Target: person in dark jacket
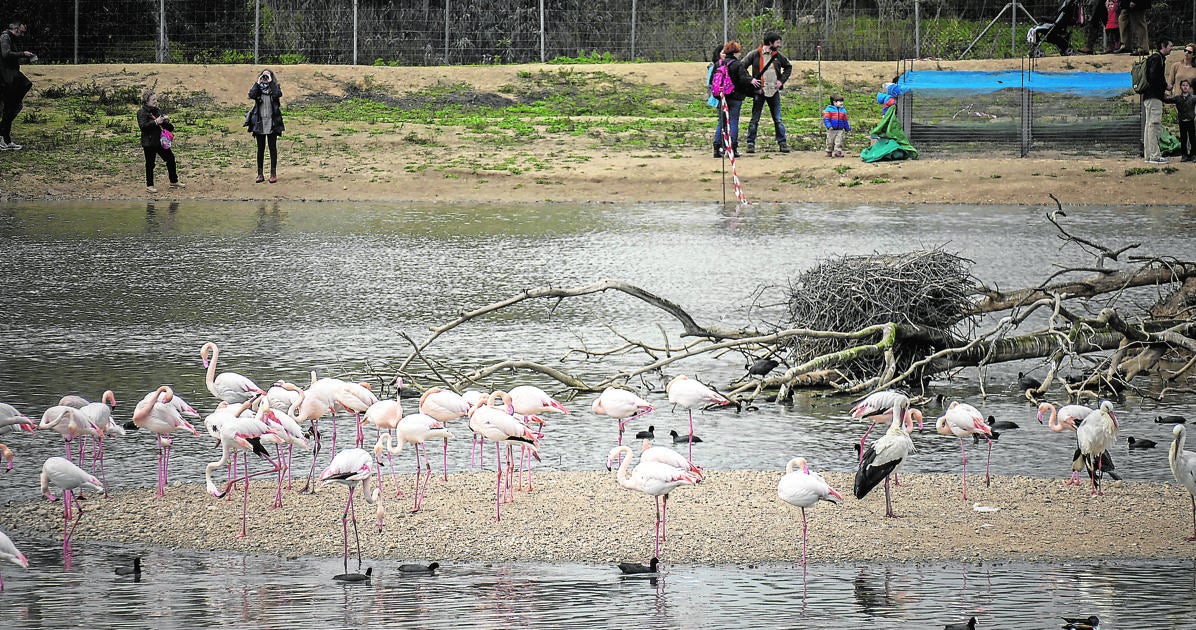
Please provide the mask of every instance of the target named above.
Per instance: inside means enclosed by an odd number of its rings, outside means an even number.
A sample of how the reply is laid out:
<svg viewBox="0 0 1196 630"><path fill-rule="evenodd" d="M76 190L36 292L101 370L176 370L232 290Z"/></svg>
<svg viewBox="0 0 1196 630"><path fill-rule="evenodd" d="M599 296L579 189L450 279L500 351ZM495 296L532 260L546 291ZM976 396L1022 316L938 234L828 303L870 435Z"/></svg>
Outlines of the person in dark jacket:
<svg viewBox="0 0 1196 630"><path fill-rule="evenodd" d="M0 111L0 150L20 150L22 146L12 142L11 131L12 124L23 107L23 99L32 86L31 82L20 70L20 64L35 61L36 57L32 52L20 49L20 39L25 33L28 27L21 21L13 21L5 31L0 32Z"/></svg>
<svg viewBox="0 0 1196 630"><path fill-rule="evenodd" d="M735 87L734 91L724 97L729 111L725 112L719 107L720 117L714 140L714 157L723 157L726 150L724 135L724 128L728 131L731 142L730 148L733 155L739 158L738 143L739 119L744 99L754 93L750 75L737 57L743 48L737 41L730 41L723 48L724 57L719 63L719 67L725 67ZM714 71L718 73L718 66Z"/></svg>
<svg viewBox="0 0 1196 630"><path fill-rule="evenodd" d="M1147 25L1147 15L1151 6L1152 0L1123 0L1119 4L1118 20L1122 45L1115 53L1131 53L1141 55L1151 50Z"/></svg>
<svg viewBox="0 0 1196 630"><path fill-rule="evenodd" d="M1165 102L1172 103L1176 106L1182 157L1181 162L1192 162L1196 156L1196 94L1193 93L1191 79L1181 79L1179 87L1179 93L1174 96L1165 98Z"/></svg>
<svg viewBox="0 0 1196 630"><path fill-rule="evenodd" d="M148 91L143 94L141 107L137 113L137 119L141 134L140 142L145 156L145 168L146 190L150 193L158 193L157 189L154 185L154 173L156 157L161 156L167 167L169 180L171 188L186 188L185 184L180 183L176 169L176 161L172 149L164 147L161 139L163 130L173 131L174 127L170 122L168 116L162 113L158 106L158 95L152 91Z"/></svg>
<svg viewBox="0 0 1196 630"><path fill-rule="evenodd" d="M279 83L272 70L264 69L248 92L248 98L253 99L255 104L246 117L245 125L255 137L257 144L257 184L265 181L263 170L264 154L267 144L270 152L270 183L277 183L277 138L284 130L280 101L282 93Z"/></svg>
<svg viewBox="0 0 1196 630"><path fill-rule="evenodd" d="M1145 121L1143 138L1144 156L1147 163L1163 164L1169 161L1161 155L1159 144L1162 123L1163 101L1166 95L1167 87L1165 71L1165 60L1172 50L1172 42L1164 38L1160 43L1160 47L1147 58L1145 70L1148 86L1142 94L1142 105Z"/></svg>
<svg viewBox="0 0 1196 630"><path fill-rule="evenodd" d="M762 45L756 49L747 53L742 60L742 64L750 72L752 85L754 89L752 112L747 135L747 153L754 153L758 127L763 107L767 103L774 125L775 135L779 150L783 153L789 153L786 130L781 117L781 96L780 92L792 73L792 65L780 51L782 37L775 33L769 33L764 36Z"/></svg>

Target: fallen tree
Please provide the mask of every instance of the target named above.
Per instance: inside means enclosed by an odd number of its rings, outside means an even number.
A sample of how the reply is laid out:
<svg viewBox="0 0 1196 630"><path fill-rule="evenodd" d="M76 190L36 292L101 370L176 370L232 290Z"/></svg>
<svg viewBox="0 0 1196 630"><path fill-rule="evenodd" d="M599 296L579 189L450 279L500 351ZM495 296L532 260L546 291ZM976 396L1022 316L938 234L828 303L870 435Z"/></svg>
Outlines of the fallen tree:
<svg viewBox="0 0 1196 630"><path fill-rule="evenodd" d="M1078 247L1092 257L1092 265L1059 269L1038 286L1006 290L986 286L969 272L970 261L939 249L828 260L800 276L784 289L787 318L731 328L700 323L679 304L636 285L613 278L575 287L539 287L469 311L434 329L422 342L402 333L413 349L392 371L419 387L439 385L461 390L470 387L489 389L496 374L513 370L535 372L561 383L566 397L638 381L656 388L682 362L696 357L738 352L746 358L745 375L719 389L737 401L746 402L762 397L786 399L799 387L825 387L853 396L896 386L921 394L929 380L963 368L980 368L982 390L987 366L1012 361L1038 360L1047 369L1040 385L1026 389L1032 401L1050 390L1063 391L1069 400L1122 396L1127 389L1156 399L1178 390L1191 393L1196 361L1196 262L1164 257L1131 255L1140 245L1134 242L1114 249L1068 233L1060 221L1067 217L1061 208L1047 215L1068 247ZM611 330L621 343L607 349L572 348L556 366L525 360L511 360L466 370L432 357L431 349L444 332L526 302L549 301L554 309L563 300L612 292L627 294L669 315L680 327L674 336L661 325L662 343L652 343ZM644 356L637 366L588 379L568 370L570 361L592 362L633 353ZM1154 301L1146 309L1127 296L1148 286L1156 290ZM1138 376L1156 375L1164 385L1149 391L1132 383ZM763 306L764 296L778 289L765 287L755 293Z"/></svg>

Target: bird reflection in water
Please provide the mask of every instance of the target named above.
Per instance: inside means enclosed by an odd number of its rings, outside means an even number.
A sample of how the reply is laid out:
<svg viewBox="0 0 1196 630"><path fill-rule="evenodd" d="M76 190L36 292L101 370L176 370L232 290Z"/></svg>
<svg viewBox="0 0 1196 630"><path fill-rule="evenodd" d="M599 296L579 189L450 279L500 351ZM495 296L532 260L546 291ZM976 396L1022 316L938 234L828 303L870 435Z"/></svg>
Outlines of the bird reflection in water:
<svg viewBox="0 0 1196 630"><path fill-rule="evenodd" d="M166 233L175 231L178 210L180 204L176 201L172 201L168 205L164 212L160 211L154 202L147 202L146 207L146 233Z"/></svg>
<svg viewBox="0 0 1196 630"><path fill-rule="evenodd" d="M891 617L908 602L914 599L913 591L895 590L894 579L890 568L884 567L883 574L878 574L876 566L863 566L853 580L853 594L860 611L870 616Z"/></svg>

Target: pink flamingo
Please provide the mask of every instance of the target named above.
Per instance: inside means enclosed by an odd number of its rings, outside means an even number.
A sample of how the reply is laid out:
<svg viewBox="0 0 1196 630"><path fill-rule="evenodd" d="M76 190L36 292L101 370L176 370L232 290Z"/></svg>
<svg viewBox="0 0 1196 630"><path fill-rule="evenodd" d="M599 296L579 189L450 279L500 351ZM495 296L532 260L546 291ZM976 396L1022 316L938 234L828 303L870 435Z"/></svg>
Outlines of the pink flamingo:
<svg viewBox="0 0 1196 630"><path fill-rule="evenodd" d="M104 433L95 425L79 409L64 405L56 405L49 408L44 412L38 428L54 430L63 436L68 461L72 459L71 443L78 437L93 437L97 439L102 439ZM79 456L80 464L83 460L83 450L82 443L80 443Z"/></svg>
<svg viewBox="0 0 1196 630"><path fill-rule="evenodd" d="M403 417L397 425L397 445L394 444L393 436L389 433L380 435L374 447L375 459L380 455L384 448L389 456L400 453L405 443L413 444L416 456L416 477L413 513L418 512L421 508L427 484L431 476L431 467L424 450L422 467L420 462L421 452L425 442L432 439L450 439L454 437L451 431L445 429L443 424L434 418L425 414L418 413ZM426 470L426 474L421 485L421 469Z"/></svg>
<svg viewBox="0 0 1196 630"><path fill-rule="evenodd" d="M242 530L236 538L244 538L247 534L247 507L249 491L249 482L252 477L280 472L282 463L271 460L262 442L268 436L276 436L281 430L272 426L262 418L274 415L274 411L264 405L257 417L246 417L241 415L253 402L247 400L231 413L221 417L217 428L220 438L222 453L220 460L205 465L206 488L210 495L222 499L237 482L244 481ZM211 471L227 464L230 459L230 452L235 460L236 454L233 449L239 449L245 452L242 476L230 479L224 490L220 492L211 479ZM249 450L273 464L273 469L254 473L249 473L248 454Z"/></svg>
<svg viewBox="0 0 1196 630"><path fill-rule="evenodd" d="M912 418L903 421L907 422L907 432L912 432L912 419L916 417L920 429L923 425L923 416L920 411L909 407L910 403L909 398L904 394L895 390L883 390L870 394L853 407L850 413L853 418L872 418L872 423L860 440L859 459L862 460L866 439L878 423L891 423L895 409L907 410Z"/></svg>
<svg viewBox="0 0 1196 630"><path fill-rule="evenodd" d="M889 477L897 472L904 460L914 449L912 441L903 427L904 409L899 405L894 410L894 415L887 433L866 449L859 463L853 486L853 494L858 499L864 498L882 479L885 483L886 505L886 517L898 517L892 510Z"/></svg>
<svg viewBox="0 0 1196 630"><path fill-rule="evenodd" d="M807 565L807 528L806 509L814 507L818 501L823 500L836 504L842 501L842 495L827 484L820 474L809 469L806 458L791 458L786 467L786 473L780 480L777 487L778 496L784 501L801 509L803 528L802 541L803 547L802 565Z"/></svg>
<svg viewBox="0 0 1196 630"><path fill-rule="evenodd" d="M502 444L508 444L508 451L513 442L532 446L533 457L539 458L538 453L539 444L537 436L528 427L505 410L509 405L509 395L502 391L495 391L486 399L485 403L474 407L471 413L470 428L484 437L494 442L496 446L497 470L496 493L496 513L495 522L499 522L501 517L500 505L503 495L503 465L501 453ZM508 482L512 467L509 452L507 467ZM495 405L498 398L503 399L504 404L501 409Z"/></svg>
<svg viewBox="0 0 1196 630"><path fill-rule="evenodd" d="M217 375L216 370L219 354L219 347L213 342L206 342L200 349L201 362L206 369L205 383L208 390L212 395L231 404L240 404L266 392L260 388L249 378L234 372L224 372Z"/></svg>
<svg viewBox="0 0 1196 630"><path fill-rule="evenodd" d="M333 458L329 466L322 471L319 477L320 487L329 483L339 483L349 488L349 495L342 518L344 547L344 569L347 574L348 544L347 540L348 522L351 515L358 557L358 571L361 566L361 551L356 519L353 503L354 495L358 485L362 485L368 503L378 505L378 528L381 532L383 511L379 490L375 487L371 493L370 483L373 461L370 453L362 449L353 448L342 451Z"/></svg>
<svg viewBox="0 0 1196 630"><path fill-rule="evenodd" d="M380 401L372 391L370 384L365 382L357 383L345 382L343 386L337 390L334 395L337 403L344 409L353 413L355 418L356 436L356 446L360 448L364 442L364 434L362 428L362 416L371 406Z"/></svg>
<svg viewBox="0 0 1196 630"><path fill-rule="evenodd" d="M71 538L84 513L82 505L74 495L74 491L88 489L103 493L104 489L99 480L63 457L51 457L45 461L40 477L41 493L52 502L58 499L51 492L53 486L63 491L64 507L64 552L69 556ZM71 524L71 514L72 502L79 513Z"/></svg>
<svg viewBox="0 0 1196 630"><path fill-rule="evenodd" d="M196 429L182 417L188 408L194 414L193 409L174 394L172 389L167 385L163 385L149 393L137 404L131 420L137 427L148 430L157 436L159 448L158 479L156 497L164 497L168 479L170 450L172 445L171 434L177 431L185 431L198 436Z"/></svg>
<svg viewBox="0 0 1196 630"><path fill-rule="evenodd" d="M937 419L936 430L941 435L952 435L960 439L963 467L962 484L963 490L962 499L967 500L967 467L966 449L963 437L974 435L983 436L988 442L989 456L991 456L992 435L991 429L980 412L974 407L968 404L954 401L948 408L944 416ZM986 464L986 487L989 482L989 472Z"/></svg>
<svg viewBox="0 0 1196 630"><path fill-rule="evenodd" d="M618 420L618 444L621 445L626 424L654 411L654 406L631 391L624 389L612 387L607 387L592 404L591 409L594 414L608 416Z"/></svg>
<svg viewBox="0 0 1196 630"><path fill-rule="evenodd" d="M380 400L369 407L362 419L362 423L370 423L376 426L378 436L377 440L380 442L384 433L388 435L397 428L399 423L403 418L401 390L396 392L396 398ZM393 464L393 459L388 452L388 464L392 473L392 478L396 492L396 498L404 496L399 486L397 471ZM381 461L376 459L376 466L377 484L381 491L382 484Z"/></svg>
<svg viewBox="0 0 1196 630"><path fill-rule="evenodd" d="M0 561L10 562L24 568L28 569L28 559L19 551L11 540L4 532L0 531ZM0 593L4 590L2 575L0 577Z"/></svg>
<svg viewBox="0 0 1196 630"><path fill-rule="evenodd" d="M284 382L277 383L282 387L297 392L300 398L288 411L298 423L310 422L314 444L312 462L306 483L300 492L314 491L312 481L322 444L317 422L325 415L333 414L333 433L332 450L335 451L336 424L335 419L336 391L343 385L344 381L329 378L317 379L315 371L311 372L312 383L307 390L301 390L297 386Z"/></svg>
<svg viewBox="0 0 1196 630"><path fill-rule="evenodd" d="M694 473L700 480L704 479L704 469L694 464L676 451L664 446L654 446L650 440L645 439L642 443L642 450L640 456L641 462L650 461L661 463Z"/></svg>
<svg viewBox="0 0 1196 630"><path fill-rule="evenodd" d="M656 516L654 536L654 557L659 559L662 539L667 537L667 506L669 494L676 488L696 484L702 477L692 472L653 461L641 461L632 472L628 470L633 450L629 446L621 445L611 449L608 458L608 468L615 458L622 458L616 477L619 484L628 489L638 491L654 497L656 504Z"/></svg>
<svg viewBox="0 0 1196 630"><path fill-rule="evenodd" d="M100 402L89 402L78 396L69 396L63 397L59 404L66 405L68 401L74 403L81 402L85 403L78 410L106 437L112 437L123 436L127 433L122 425L114 421L111 414L117 403L113 390L107 390L102 394ZM94 440L94 447L92 453L92 470L94 474L97 460L98 460L101 480L106 485L104 466L103 439Z"/></svg>
<svg viewBox="0 0 1196 630"><path fill-rule="evenodd" d="M693 409L710 405L717 405L724 406L732 404L730 400L703 384L684 375L679 375L670 381L666 387L669 402L687 409L689 417L689 447L688 458L692 461Z"/></svg>
<svg viewBox="0 0 1196 630"><path fill-rule="evenodd" d="M1038 421L1042 425L1044 414L1049 411L1049 417L1047 423L1049 429L1054 432L1062 432L1067 429L1075 432L1077 425L1094 410L1084 405L1066 405L1056 410L1055 406L1048 402L1043 402L1038 405ZM1072 472L1070 479L1064 485L1075 486L1080 485L1080 470L1083 466L1080 451L1077 445L1073 459Z"/></svg>
<svg viewBox="0 0 1196 630"><path fill-rule="evenodd" d="M293 448L297 446L305 450L312 449L304 436L303 430L294 418L286 411L269 406L266 397L260 397L254 402L257 406L258 419L268 424L274 429L271 434L264 437L263 444L275 444L277 460L282 469L279 470L275 500L270 509L280 508L282 504L282 484L283 476L287 476L287 490L291 489L291 466L293 458ZM285 445L287 449L287 456L283 457L280 449Z"/></svg>
<svg viewBox="0 0 1196 630"><path fill-rule="evenodd" d="M443 389L439 387L432 387L422 394L419 403L419 411L443 423L467 416L472 406L464 397L452 391ZM447 481L447 451L448 441L446 438L443 442L443 468L444 480Z"/></svg>

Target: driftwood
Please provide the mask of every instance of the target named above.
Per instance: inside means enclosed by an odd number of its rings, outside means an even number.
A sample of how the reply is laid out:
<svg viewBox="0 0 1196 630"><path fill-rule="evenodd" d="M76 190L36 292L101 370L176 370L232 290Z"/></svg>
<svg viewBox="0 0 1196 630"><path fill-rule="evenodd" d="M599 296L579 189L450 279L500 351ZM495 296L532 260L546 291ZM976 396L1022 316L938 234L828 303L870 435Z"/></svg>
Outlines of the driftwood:
<svg viewBox="0 0 1196 630"><path fill-rule="evenodd" d="M748 324L734 328L701 324L676 302L619 279L604 279L578 287L538 287L462 313L418 341L403 333L413 350L393 370L418 387L436 384L457 389L490 387L495 375L517 369L560 383L562 396L599 391L612 384L657 389L688 360L732 352L742 354L747 364L743 377L723 387L735 400L746 401L762 396L788 397L798 387L820 387L855 395L890 387L918 388L925 380L967 367L981 367L982 385L985 367L1003 362L1037 360L1047 369L1041 385L1025 392L1032 401L1051 391L1062 391L1071 400L1123 394L1137 377L1156 373L1166 385L1159 391L1138 393L1158 397L1174 391L1190 391L1196 366L1196 261L1126 255L1138 244L1114 248L1068 233L1060 221L1067 216L1059 209L1048 216L1062 240L1092 255L1092 266L1059 270L1035 287L1007 290L985 287L967 271L967 260L939 250L848 258L824 263L790 285L787 297L771 302L786 305L789 321ZM572 347L555 366L517 359L466 369L431 358L428 351L440 336L456 327L524 302L548 300L553 308L563 300L608 292L622 292L669 316L659 325L663 342L634 339L611 328L619 343L609 348ZM635 367L588 380L570 372L570 361L592 363L632 353L643 354L644 360ZM1147 309L1124 296L1129 289L1157 286L1159 295ZM980 321L1004 312L996 323L980 331ZM766 357L768 366L757 372L750 368ZM759 289L755 298L763 303L767 289ZM1068 277L1078 273L1089 274L1081 280ZM668 320L678 326L670 333ZM836 294L848 297L834 303ZM1023 330L1032 321L1037 328Z"/></svg>

